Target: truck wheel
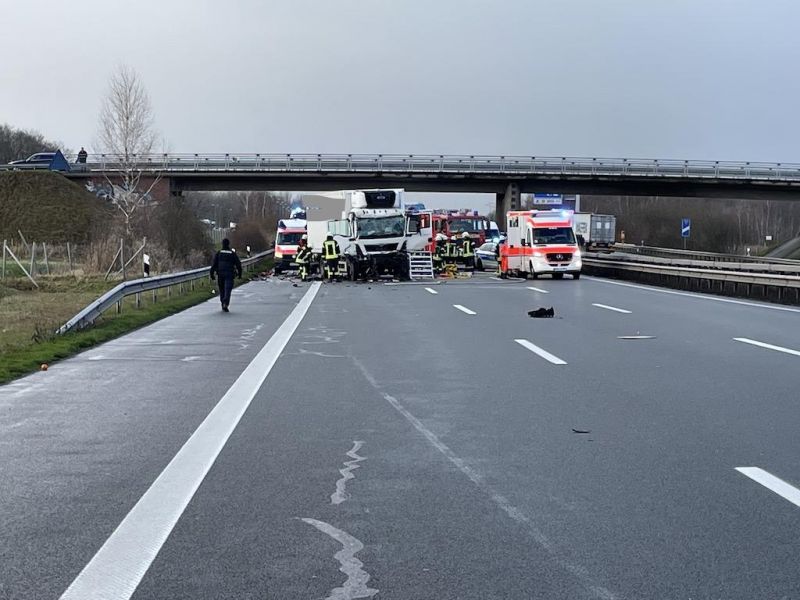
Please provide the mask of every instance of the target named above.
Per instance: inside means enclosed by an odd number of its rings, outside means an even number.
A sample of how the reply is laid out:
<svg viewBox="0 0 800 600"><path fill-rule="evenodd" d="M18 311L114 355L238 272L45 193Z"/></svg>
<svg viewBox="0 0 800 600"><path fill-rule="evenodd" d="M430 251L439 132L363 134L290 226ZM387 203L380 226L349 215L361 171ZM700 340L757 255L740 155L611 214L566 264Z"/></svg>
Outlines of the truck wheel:
<svg viewBox="0 0 800 600"><path fill-rule="evenodd" d="M574 280L578 280L580 277L580 272L573 274L573 278Z"/></svg>
<svg viewBox="0 0 800 600"><path fill-rule="evenodd" d="M563 279L564 275L563 273L553 273L552 278L560 280Z"/></svg>

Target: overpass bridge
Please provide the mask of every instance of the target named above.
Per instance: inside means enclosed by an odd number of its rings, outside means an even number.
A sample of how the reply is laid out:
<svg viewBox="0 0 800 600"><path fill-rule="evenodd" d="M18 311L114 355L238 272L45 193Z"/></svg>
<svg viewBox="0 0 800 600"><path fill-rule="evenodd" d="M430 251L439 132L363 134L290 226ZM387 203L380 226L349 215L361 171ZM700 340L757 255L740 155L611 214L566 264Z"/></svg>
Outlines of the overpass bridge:
<svg viewBox="0 0 800 600"><path fill-rule="evenodd" d="M118 174L131 169L162 178L171 193L205 190L282 190L311 191L354 188L399 187L418 192L495 193L497 215L519 208L519 194L525 192L576 193L588 194L796 200L800 198L800 163L784 163L637 159L464 155L336 154L161 154L141 155L126 159L118 155L93 154L82 165L73 164L65 176L78 180Z"/></svg>

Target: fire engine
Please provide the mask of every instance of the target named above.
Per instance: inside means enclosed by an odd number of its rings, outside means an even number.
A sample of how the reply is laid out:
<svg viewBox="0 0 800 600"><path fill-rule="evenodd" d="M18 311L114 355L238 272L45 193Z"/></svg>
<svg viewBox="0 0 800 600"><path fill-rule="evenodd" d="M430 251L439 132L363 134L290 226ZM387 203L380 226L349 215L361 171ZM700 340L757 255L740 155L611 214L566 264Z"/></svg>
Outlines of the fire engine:
<svg viewBox="0 0 800 600"><path fill-rule="evenodd" d="M278 221L278 227L276 235L274 258L275 262L274 271L276 275L285 270L295 267L297 265L293 261L299 245L302 235L306 233L306 220L302 219L282 219Z"/></svg>
<svg viewBox="0 0 800 600"><path fill-rule="evenodd" d="M441 233L448 237L454 236L460 240L464 232L469 233L476 247L485 243L488 226L488 222L485 217L479 215L477 212L469 213L465 210L459 211L435 211L432 216L433 222L433 235Z"/></svg>
<svg viewBox="0 0 800 600"><path fill-rule="evenodd" d="M582 266L581 255L572 226L572 211L552 210L529 210L507 212L507 239L501 250L501 273L506 276L513 275L525 278L529 276L534 279L543 274L551 274L554 279L561 279L566 272L575 279L579 279Z"/></svg>

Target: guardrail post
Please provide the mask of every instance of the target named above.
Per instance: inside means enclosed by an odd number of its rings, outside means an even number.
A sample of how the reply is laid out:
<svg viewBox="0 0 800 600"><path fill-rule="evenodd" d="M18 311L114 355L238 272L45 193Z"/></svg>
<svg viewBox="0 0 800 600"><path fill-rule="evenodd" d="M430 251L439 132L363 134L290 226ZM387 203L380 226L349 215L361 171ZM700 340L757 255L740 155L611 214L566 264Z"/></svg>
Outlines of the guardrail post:
<svg viewBox="0 0 800 600"><path fill-rule="evenodd" d="M116 313L119 314L122 312L122 300L118 300L116 303Z"/></svg>
<svg viewBox="0 0 800 600"><path fill-rule="evenodd" d="M152 302L155 303L157 302L157 290L154 288L152 291Z"/></svg>
<svg viewBox="0 0 800 600"><path fill-rule="evenodd" d="M141 307L141 293L137 292L135 295L135 304L137 309Z"/></svg>
<svg viewBox="0 0 800 600"><path fill-rule="evenodd" d="M0 278L5 279L6 269L6 241L4 238L3 242L3 246L2 267L2 275Z"/></svg>
<svg viewBox="0 0 800 600"><path fill-rule="evenodd" d="M167 297L170 298L172 294L172 287L173 286L169 285L167 287Z"/></svg>

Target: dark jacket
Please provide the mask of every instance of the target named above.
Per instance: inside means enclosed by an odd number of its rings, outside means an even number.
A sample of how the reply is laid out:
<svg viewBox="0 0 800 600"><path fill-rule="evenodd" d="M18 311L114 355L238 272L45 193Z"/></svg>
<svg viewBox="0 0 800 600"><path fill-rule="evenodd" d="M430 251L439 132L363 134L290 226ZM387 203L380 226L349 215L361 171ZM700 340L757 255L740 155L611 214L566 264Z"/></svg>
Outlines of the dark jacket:
<svg viewBox="0 0 800 600"><path fill-rule="evenodd" d="M216 253L211 269L210 274L213 278L217 273L222 277L242 276L242 267L240 259L232 249L222 249Z"/></svg>

